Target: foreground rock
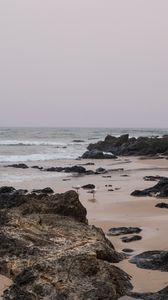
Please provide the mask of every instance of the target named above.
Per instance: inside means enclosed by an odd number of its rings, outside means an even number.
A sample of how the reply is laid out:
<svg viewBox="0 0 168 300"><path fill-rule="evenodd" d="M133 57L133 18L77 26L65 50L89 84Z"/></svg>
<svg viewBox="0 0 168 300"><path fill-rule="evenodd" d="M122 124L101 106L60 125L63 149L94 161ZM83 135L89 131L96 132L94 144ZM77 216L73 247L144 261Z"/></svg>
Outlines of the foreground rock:
<svg viewBox="0 0 168 300"><path fill-rule="evenodd" d="M94 144L90 144L88 147L89 152L90 151L96 151L94 150L109 152L115 155L124 155L131 156L129 155L143 156L150 155L163 154L167 155L168 151L168 137L164 137L160 138L156 137L137 137L139 138L131 137L130 139L128 134L124 134L119 137L111 136L112 135L107 135L104 141L100 141Z"/></svg>
<svg viewBox="0 0 168 300"><path fill-rule="evenodd" d="M131 193L131 195L136 196L151 196L164 197L168 197L168 178L164 177L166 178L161 179L157 184L152 187L142 190L136 190Z"/></svg>
<svg viewBox="0 0 168 300"><path fill-rule="evenodd" d="M117 299L128 292L131 287L129 275L110 263L116 263L123 259L126 255L117 253L109 240L107 240L102 230L95 227L87 225L86 210L79 201L77 192L69 191L63 194L46 195L42 194L32 194L22 195L15 190L14 192L10 189L10 193L4 193L6 200L0 196L0 222L1 226L0 235L0 273L13 279L14 284L4 292L3 299L7 300L11 299L16 300L53 299L83 300L88 299L93 300L104 299L108 300Z"/></svg>
<svg viewBox="0 0 168 300"><path fill-rule="evenodd" d="M138 227L113 227L115 228L110 228L107 234L109 236L115 236L128 234L139 233L143 230L142 229Z"/></svg>
<svg viewBox="0 0 168 300"><path fill-rule="evenodd" d="M135 256L131 259L130 260L131 263L136 264L136 266L140 268L154 270L158 270L166 272L168 272L168 251L161 251L157 250L155 251L147 251Z"/></svg>

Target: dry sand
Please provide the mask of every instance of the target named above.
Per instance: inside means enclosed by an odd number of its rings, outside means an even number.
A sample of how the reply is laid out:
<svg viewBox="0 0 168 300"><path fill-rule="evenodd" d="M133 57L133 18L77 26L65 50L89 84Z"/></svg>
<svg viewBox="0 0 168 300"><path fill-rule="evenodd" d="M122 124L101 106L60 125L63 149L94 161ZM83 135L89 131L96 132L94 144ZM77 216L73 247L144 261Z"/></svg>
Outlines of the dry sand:
<svg viewBox="0 0 168 300"><path fill-rule="evenodd" d="M168 238L167 234L168 216L168 210L164 209L155 208L155 204L161 200L151 197L134 197L129 194L136 189L141 189L152 186L155 182L144 181L143 177L147 175L153 175L168 176L168 160L163 159L151 160L140 160L137 158L124 158L117 161L101 160L94 161L96 165L87 167L89 169L94 169L98 167L103 167L110 169L124 168L124 172L123 170L110 171L111 178L106 178L101 175L79 176L73 176L67 175L58 177L53 174L49 177L42 176L31 180L29 179L14 183L13 186L17 188L27 188L31 190L34 188L43 188L47 186L51 187L57 192L63 192L73 188L75 186L91 183L95 184L97 191L94 200L91 194L84 190L80 189L80 200L87 209L89 223L102 228L106 233L110 227L129 226L137 226L143 229L141 235L143 240L132 242L127 244L122 242L120 237L112 237L111 240L116 249L120 251L124 248L132 248L135 254L149 250L168 250ZM163 272L139 269L127 260L125 260L116 265L123 269L132 276L132 283L136 292L153 292L163 288L168 284L168 274ZM66 165L73 165L77 163L81 164L89 161L76 162L70 160ZM58 163L63 166L65 162ZM41 172L37 170L38 177ZM107 191L112 188L115 191ZM165 198L163 202L168 202ZM125 178L123 175L129 175ZM113 185L108 187L104 185ZM3 285L4 281L0 280ZM62 179L70 179L65 181ZM9 184L7 181L3 183Z"/></svg>

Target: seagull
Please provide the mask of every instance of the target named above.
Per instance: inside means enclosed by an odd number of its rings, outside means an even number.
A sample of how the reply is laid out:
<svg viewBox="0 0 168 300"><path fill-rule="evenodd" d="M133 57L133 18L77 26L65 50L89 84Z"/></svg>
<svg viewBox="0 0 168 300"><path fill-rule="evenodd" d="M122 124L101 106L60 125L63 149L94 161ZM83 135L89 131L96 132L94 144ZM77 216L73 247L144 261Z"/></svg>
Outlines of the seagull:
<svg viewBox="0 0 168 300"><path fill-rule="evenodd" d="M89 192L92 193L93 197L93 199L95 199L95 195L97 190L96 188L93 189Z"/></svg>
<svg viewBox="0 0 168 300"><path fill-rule="evenodd" d="M81 187L82 186L78 185L72 188L75 189L79 196L79 191Z"/></svg>

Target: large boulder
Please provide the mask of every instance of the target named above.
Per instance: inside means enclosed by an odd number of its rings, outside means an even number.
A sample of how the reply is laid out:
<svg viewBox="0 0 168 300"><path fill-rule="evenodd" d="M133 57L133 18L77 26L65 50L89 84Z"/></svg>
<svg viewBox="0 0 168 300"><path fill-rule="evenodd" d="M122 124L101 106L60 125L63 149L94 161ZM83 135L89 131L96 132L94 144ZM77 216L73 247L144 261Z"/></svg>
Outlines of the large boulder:
<svg viewBox="0 0 168 300"><path fill-rule="evenodd" d="M95 150L89 150L85 152L82 156L83 159L113 159L117 158L117 156L109 152L104 152L99 150L93 149Z"/></svg>
<svg viewBox="0 0 168 300"><path fill-rule="evenodd" d="M104 140L105 141L100 141L96 143L92 144L89 144L88 149L90 151L96 150L101 151L109 152L114 154L115 155L141 155L139 156L150 155L163 154L167 155L168 151L168 138L162 137L163 138L155 137L137 137L139 138L131 137L130 139L128 134L124 134L119 137L115 137L108 134Z"/></svg>
<svg viewBox="0 0 168 300"><path fill-rule="evenodd" d="M116 263L125 258L125 254L116 252L112 244L105 236L102 230L93 226L87 225L86 210L79 201L78 194L72 190L62 194L47 195L41 194L34 194L18 195L13 202L9 206L10 199L9 195L6 206L0 204L0 223L1 227L0 236L0 273L13 279L13 285L4 292L3 299L24 300L44 299L67 300L79 299L83 300L87 299L94 300L104 299L109 300L113 299L115 300L126 294L132 287L129 276L123 271L116 267L111 263Z"/></svg>

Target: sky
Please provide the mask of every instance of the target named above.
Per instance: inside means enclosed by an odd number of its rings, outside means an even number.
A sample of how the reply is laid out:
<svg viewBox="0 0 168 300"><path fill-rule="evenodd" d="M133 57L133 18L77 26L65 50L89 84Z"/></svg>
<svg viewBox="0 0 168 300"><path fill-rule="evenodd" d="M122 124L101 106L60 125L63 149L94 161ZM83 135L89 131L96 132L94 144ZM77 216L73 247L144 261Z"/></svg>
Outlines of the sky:
<svg viewBox="0 0 168 300"><path fill-rule="evenodd" d="M168 127L168 19L167 15L168 9L168 0L43 0L0 0L0 126L25 126L114 127Z"/></svg>

